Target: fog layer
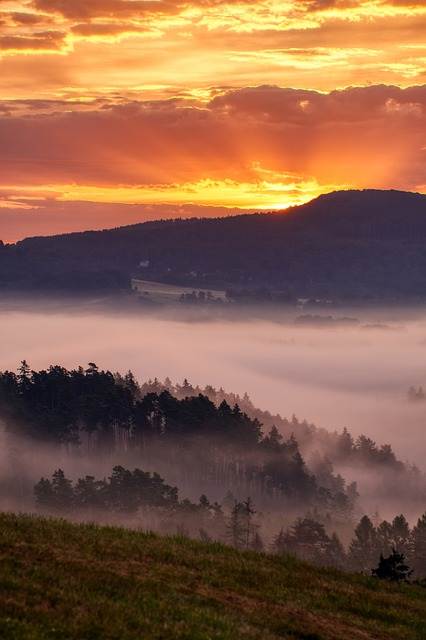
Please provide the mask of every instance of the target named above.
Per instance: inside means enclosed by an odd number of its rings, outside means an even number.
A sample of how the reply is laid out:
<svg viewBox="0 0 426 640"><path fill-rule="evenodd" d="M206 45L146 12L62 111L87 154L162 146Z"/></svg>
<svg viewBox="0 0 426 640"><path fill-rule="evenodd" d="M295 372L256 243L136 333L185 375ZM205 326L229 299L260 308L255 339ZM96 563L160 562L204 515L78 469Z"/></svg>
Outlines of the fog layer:
<svg viewBox="0 0 426 640"><path fill-rule="evenodd" d="M407 395L408 386L426 384L426 316L408 320L390 319L385 326L373 326L370 320L354 326L338 327L299 327L290 318L283 322L249 319L191 322L131 313L88 312L77 308L48 312L29 309L0 312L1 341L0 348L0 369L15 369L21 360L26 359L32 368L44 368L55 362L70 368L93 361L103 368L124 371L131 369L140 380L152 378L180 380L187 378L194 384L217 386L241 394L247 391L256 406L287 416L294 414L329 430L348 426L355 436L362 432L381 443L391 443L399 457L415 462L423 469L426 454L425 421L426 403L408 403Z"/></svg>

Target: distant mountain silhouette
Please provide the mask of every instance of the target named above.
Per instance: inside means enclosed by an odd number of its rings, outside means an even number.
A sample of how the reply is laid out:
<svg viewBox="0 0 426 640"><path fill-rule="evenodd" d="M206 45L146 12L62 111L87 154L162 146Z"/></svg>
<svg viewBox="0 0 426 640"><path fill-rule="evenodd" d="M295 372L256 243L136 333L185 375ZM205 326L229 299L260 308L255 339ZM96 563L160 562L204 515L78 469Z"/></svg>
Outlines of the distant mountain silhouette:
<svg viewBox="0 0 426 640"><path fill-rule="evenodd" d="M224 218L149 222L105 231L87 232L50 237L31 238L0 248L0 288L10 290L109 291L128 287L132 276L189 285L251 291L260 290L281 292L289 297L326 297L336 299L426 299L426 195L396 191L365 190L336 192L322 196L304 205L292 208L284 212L249 214Z"/></svg>

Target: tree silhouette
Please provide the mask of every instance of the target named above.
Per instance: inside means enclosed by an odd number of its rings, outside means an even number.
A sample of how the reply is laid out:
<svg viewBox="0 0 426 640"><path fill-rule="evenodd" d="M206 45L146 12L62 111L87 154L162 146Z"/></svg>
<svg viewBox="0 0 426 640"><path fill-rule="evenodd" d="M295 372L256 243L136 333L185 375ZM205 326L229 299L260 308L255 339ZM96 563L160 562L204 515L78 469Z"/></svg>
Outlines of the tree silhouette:
<svg viewBox="0 0 426 640"><path fill-rule="evenodd" d="M233 509L232 509L228 525L228 537L235 548L243 548L248 549L250 546L252 533L254 533L254 527L252 522L253 516L255 513L251 499L247 497L247 500L243 502L235 502Z"/></svg>
<svg viewBox="0 0 426 640"><path fill-rule="evenodd" d="M399 553L393 548L391 555L385 558L381 553L380 557L378 567L372 570L372 574L373 576L383 580L387 580L395 582L408 582L409 577L411 576L413 572L405 562L405 558L404 554Z"/></svg>
<svg viewBox="0 0 426 640"><path fill-rule="evenodd" d="M371 572L371 567L376 563L380 553L377 532L372 523L367 515L363 516L355 529L354 536L349 549L349 563L351 568L356 571L361 571L367 573Z"/></svg>
<svg viewBox="0 0 426 640"><path fill-rule="evenodd" d="M426 512L418 521L412 532L412 564L416 577L426 577Z"/></svg>

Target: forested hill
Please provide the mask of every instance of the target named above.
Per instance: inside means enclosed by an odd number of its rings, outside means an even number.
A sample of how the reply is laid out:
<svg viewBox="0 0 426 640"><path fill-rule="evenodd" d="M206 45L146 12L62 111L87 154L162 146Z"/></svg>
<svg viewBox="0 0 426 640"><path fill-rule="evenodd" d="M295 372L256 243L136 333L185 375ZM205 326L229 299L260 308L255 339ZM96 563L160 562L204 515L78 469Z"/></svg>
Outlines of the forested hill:
<svg viewBox="0 0 426 640"><path fill-rule="evenodd" d="M33 238L0 248L0 288L11 290L109 291L128 288L132 276L193 286L255 291L262 288L277 292L290 299L313 296L337 299L395 299L421 298L425 295L426 275L426 195L405 192L365 190L337 192L322 196L306 204L283 212L235 216L221 219L198 219L150 222L106 231L77 233L53 237Z"/></svg>

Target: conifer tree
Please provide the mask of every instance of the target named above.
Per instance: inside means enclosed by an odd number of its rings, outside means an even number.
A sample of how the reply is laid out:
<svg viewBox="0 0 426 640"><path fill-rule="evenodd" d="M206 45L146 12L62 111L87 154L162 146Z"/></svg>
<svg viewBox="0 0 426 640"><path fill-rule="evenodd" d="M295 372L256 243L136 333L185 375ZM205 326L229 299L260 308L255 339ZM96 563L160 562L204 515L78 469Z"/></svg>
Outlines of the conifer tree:
<svg viewBox="0 0 426 640"><path fill-rule="evenodd" d="M418 521L412 532L412 564L416 577L421 578L426 578L426 512Z"/></svg>
<svg viewBox="0 0 426 640"><path fill-rule="evenodd" d="M372 575L380 579L396 582L407 582L413 572L406 563L404 554L398 553L394 548L389 557L385 557L381 554L377 568L372 570Z"/></svg>
<svg viewBox="0 0 426 640"><path fill-rule="evenodd" d="M228 524L228 537L231 543L235 548L240 549L246 547L247 536L246 521L243 502L235 502L233 509L232 509Z"/></svg>
<svg viewBox="0 0 426 640"><path fill-rule="evenodd" d="M71 480L67 479L62 469L59 469L52 474L52 487L57 507L61 510L66 510L72 508L74 495Z"/></svg>
<svg viewBox="0 0 426 640"><path fill-rule="evenodd" d="M392 545L397 551L406 555L410 553L410 540L411 534L409 525L404 515L400 515L395 517L391 525L391 531Z"/></svg>
<svg viewBox="0 0 426 640"><path fill-rule="evenodd" d="M349 563L351 568L355 571L360 571L366 573L370 573L371 569L377 562L380 553L377 536L377 532L372 523L367 515L363 516L355 529L354 536L349 549Z"/></svg>
<svg viewBox="0 0 426 640"><path fill-rule="evenodd" d="M336 568L344 569L346 565L346 555L345 550L339 538L335 532L331 536L328 546L326 556L327 563Z"/></svg>

